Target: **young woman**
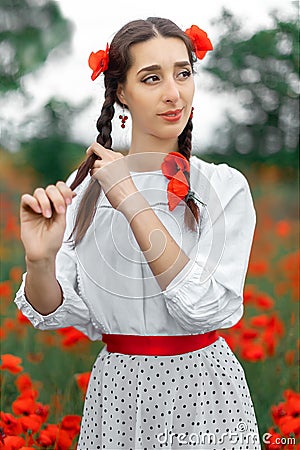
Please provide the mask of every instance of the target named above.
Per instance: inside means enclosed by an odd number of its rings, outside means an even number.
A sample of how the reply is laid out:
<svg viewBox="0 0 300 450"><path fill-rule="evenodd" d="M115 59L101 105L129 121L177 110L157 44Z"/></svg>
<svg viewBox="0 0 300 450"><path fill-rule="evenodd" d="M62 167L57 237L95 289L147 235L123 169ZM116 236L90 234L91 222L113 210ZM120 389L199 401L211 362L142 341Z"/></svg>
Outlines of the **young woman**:
<svg viewBox="0 0 300 450"><path fill-rule="evenodd" d="M149 18L128 23L116 35L106 50L90 54L89 65L93 69L92 80L104 72L105 98L97 126L100 135L87 151L87 158L69 180L35 190L33 195L25 194L21 200L21 237L25 248L27 271L14 301L36 328L45 329L74 326L94 340L102 340L105 344L93 367L86 397L78 446L80 450L105 449L195 448L202 449L260 449L256 419L243 368L217 330L234 326L243 315L243 289L255 225L255 212L247 180L240 172L226 164L214 165L191 155L192 122L194 86L193 63L212 48L206 33L194 25L185 33L168 19ZM124 129L129 111L132 119L132 138L128 155L113 151L111 133L116 104L123 108L119 123Z"/></svg>

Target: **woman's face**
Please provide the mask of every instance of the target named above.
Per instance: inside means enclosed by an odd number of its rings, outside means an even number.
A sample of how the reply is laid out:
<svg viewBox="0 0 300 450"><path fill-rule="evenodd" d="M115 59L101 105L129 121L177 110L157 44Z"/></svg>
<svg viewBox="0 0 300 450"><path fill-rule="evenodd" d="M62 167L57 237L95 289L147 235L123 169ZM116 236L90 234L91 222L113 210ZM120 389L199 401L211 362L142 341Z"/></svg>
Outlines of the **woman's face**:
<svg viewBox="0 0 300 450"><path fill-rule="evenodd" d="M127 106L132 116L133 138L148 137L176 140L183 130L190 116L194 92L194 80L186 46L180 38L166 38L159 36L145 42L133 45L130 51L133 63L127 74L126 82L118 87L118 99Z"/></svg>

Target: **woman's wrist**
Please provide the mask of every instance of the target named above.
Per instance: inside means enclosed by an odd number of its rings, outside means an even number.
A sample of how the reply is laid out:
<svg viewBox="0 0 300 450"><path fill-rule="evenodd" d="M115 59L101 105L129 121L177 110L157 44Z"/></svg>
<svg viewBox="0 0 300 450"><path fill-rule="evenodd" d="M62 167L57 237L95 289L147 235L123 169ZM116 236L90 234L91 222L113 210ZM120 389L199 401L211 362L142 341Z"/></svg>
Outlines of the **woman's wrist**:
<svg viewBox="0 0 300 450"><path fill-rule="evenodd" d="M139 191L137 191L128 196L121 202L120 203L118 207L118 211L119 211L125 216L129 223L133 220L136 215L146 210L152 209L148 202L144 197Z"/></svg>
<svg viewBox="0 0 300 450"><path fill-rule="evenodd" d="M55 311L63 302L63 295L61 287L56 278L55 267L55 260L52 258L47 258L33 262L26 258L27 272L24 289L24 294L27 300L37 312L43 315L47 315Z"/></svg>
<svg viewBox="0 0 300 450"><path fill-rule="evenodd" d="M51 256L43 258L37 259L32 259L29 257L25 256L25 260L27 269L27 273L32 271L37 272L49 273L48 274L52 272L55 273L55 257Z"/></svg>

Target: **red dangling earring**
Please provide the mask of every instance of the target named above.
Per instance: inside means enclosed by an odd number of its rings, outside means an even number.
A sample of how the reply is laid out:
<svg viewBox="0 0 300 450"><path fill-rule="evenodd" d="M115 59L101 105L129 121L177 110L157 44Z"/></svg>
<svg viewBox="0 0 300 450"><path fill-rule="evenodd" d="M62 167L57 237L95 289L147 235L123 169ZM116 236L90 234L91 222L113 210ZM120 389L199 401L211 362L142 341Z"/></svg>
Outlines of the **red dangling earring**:
<svg viewBox="0 0 300 450"><path fill-rule="evenodd" d="M192 107L190 115L190 119L194 118L193 117L194 107Z"/></svg>
<svg viewBox="0 0 300 450"><path fill-rule="evenodd" d="M128 117L129 116L125 115L125 110L124 105L122 105L123 111L122 110L122 115L119 115L119 119L121 119L121 127L124 129L125 128L125 124L128 119Z"/></svg>

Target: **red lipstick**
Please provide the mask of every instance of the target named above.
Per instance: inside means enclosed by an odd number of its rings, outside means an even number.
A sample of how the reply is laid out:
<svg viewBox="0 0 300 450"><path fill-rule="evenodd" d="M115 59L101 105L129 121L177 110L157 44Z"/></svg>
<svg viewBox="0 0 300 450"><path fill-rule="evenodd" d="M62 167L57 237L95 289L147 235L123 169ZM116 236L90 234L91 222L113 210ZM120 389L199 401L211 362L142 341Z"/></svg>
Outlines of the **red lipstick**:
<svg viewBox="0 0 300 450"><path fill-rule="evenodd" d="M176 122L180 120L182 116L182 113L183 109L179 109L175 110L170 110L160 114L158 115L161 117L165 120L169 122Z"/></svg>

